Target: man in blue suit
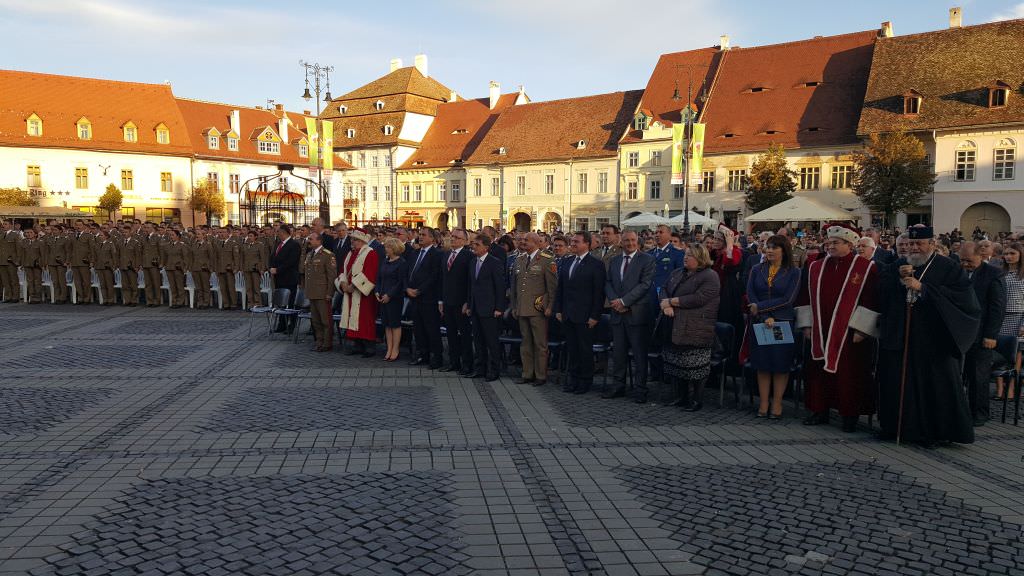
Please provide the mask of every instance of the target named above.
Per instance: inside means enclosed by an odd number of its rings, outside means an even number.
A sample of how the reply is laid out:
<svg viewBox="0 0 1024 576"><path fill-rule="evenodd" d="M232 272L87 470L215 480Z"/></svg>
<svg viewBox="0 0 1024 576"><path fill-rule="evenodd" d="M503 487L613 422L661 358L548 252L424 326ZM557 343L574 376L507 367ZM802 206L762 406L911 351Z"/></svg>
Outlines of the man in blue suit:
<svg viewBox="0 0 1024 576"><path fill-rule="evenodd" d="M601 397L612 398L625 395L626 368L631 350L636 366L633 395L635 403L645 403L647 399L647 355L648 341L652 327L649 294L650 285L654 276L654 257L640 251L636 232L628 231L621 235L621 252L610 259L605 284L605 296L610 304L611 312L610 316L614 345L613 379L616 387Z"/></svg>
<svg viewBox="0 0 1024 576"><path fill-rule="evenodd" d="M554 308L557 320L563 323L568 351L568 377L564 391L582 394L588 392L592 384L594 371L593 352L594 333L602 312L604 301L605 265L590 253L591 234L585 230L573 235L572 248L575 256L560 269Z"/></svg>
<svg viewBox="0 0 1024 576"><path fill-rule="evenodd" d="M463 305L463 313L472 318L476 355L476 371L466 376L471 378L484 377L487 383L499 379L501 350L499 339L501 319L507 306L505 287L504 262L489 253L491 242L486 234L478 234L471 244L474 257L468 269L470 287L468 294L468 302Z"/></svg>
<svg viewBox="0 0 1024 576"><path fill-rule="evenodd" d="M655 267L654 276L649 291L651 302L650 311L652 318L660 312L658 290L663 288L674 270L684 268L685 252L672 245L672 232L670 226L662 224L658 226L655 232L656 247L648 253L655 258Z"/></svg>

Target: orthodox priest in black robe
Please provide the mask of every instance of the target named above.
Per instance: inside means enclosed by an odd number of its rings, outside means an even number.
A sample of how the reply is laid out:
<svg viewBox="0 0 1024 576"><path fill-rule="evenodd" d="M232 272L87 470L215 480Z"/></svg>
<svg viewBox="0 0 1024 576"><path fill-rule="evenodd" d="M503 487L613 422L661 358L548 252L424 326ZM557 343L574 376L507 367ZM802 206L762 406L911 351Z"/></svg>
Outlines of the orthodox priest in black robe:
<svg viewBox="0 0 1024 576"><path fill-rule="evenodd" d="M973 423L968 401L962 385L962 366L964 357L978 333L980 308L970 281L960 266L936 252L932 228L917 225L908 230L907 254L886 270L882 280L882 299L880 353L878 368L880 404L879 417L884 437L895 438L901 426L901 440L926 445L942 442L972 443L974 439ZM900 415L900 393L905 337L909 338L907 370L901 422ZM911 308L909 334L905 334L907 306Z"/></svg>

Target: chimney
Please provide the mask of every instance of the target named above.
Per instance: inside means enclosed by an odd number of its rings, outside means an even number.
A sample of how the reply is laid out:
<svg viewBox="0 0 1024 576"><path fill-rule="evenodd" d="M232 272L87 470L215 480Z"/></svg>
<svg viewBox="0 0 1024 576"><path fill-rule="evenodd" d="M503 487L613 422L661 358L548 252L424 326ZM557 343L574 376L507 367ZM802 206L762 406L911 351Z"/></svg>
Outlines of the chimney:
<svg viewBox="0 0 1024 576"><path fill-rule="evenodd" d="M448 102L453 102L457 101L458 96L456 92L457 91L451 90Z"/></svg>
<svg viewBox="0 0 1024 576"><path fill-rule="evenodd" d="M389 72L393 72L398 69L402 67L402 60L399 58L393 58L390 62L390 68Z"/></svg>
<svg viewBox="0 0 1024 576"><path fill-rule="evenodd" d="M424 54L419 54L414 57L414 67L425 77L429 77L428 70L427 56Z"/></svg>
<svg viewBox="0 0 1024 576"><path fill-rule="evenodd" d="M306 116L310 116L312 115L311 110L305 109L307 110L303 110L303 115Z"/></svg>
<svg viewBox="0 0 1024 576"><path fill-rule="evenodd" d="M489 108L493 110L496 106L500 97L500 84L495 81L490 81L489 86Z"/></svg>
<svg viewBox="0 0 1024 576"><path fill-rule="evenodd" d="M890 38L894 36L892 22L890 21L884 21L881 25L879 36L881 37Z"/></svg>
<svg viewBox="0 0 1024 576"><path fill-rule="evenodd" d="M280 136L285 144L289 143L288 130L288 125L289 123L287 118L282 118L278 120L278 132Z"/></svg>
<svg viewBox="0 0 1024 576"><path fill-rule="evenodd" d="M275 104L275 113L281 113L280 116L284 117L284 108L283 104L279 103Z"/></svg>
<svg viewBox="0 0 1024 576"><path fill-rule="evenodd" d="M724 34L720 36L720 50L725 51L730 50L730 39L728 35Z"/></svg>
<svg viewBox="0 0 1024 576"><path fill-rule="evenodd" d="M240 110L232 110L230 113L230 128L240 137L242 136L240 126Z"/></svg>
<svg viewBox="0 0 1024 576"><path fill-rule="evenodd" d="M954 7L949 9L949 28L962 28L962 7Z"/></svg>

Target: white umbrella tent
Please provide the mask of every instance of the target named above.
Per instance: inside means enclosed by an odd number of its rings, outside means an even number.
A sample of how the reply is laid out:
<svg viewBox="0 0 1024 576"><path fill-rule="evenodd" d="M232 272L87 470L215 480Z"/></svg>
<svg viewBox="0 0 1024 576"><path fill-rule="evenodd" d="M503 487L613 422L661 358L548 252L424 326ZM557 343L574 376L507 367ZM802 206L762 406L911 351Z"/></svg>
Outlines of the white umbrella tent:
<svg viewBox="0 0 1024 576"><path fill-rule="evenodd" d="M628 227L647 227L670 223L670 219L651 213L641 213L627 219L622 222L622 225Z"/></svg>
<svg viewBox="0 0 1024 576"><path fill-rule="evenodd" d="M795 197L745 218L745 222L814 222L837 221L850 221L857 220L856 216L842 209L824 205L805 197Z"/></svg>

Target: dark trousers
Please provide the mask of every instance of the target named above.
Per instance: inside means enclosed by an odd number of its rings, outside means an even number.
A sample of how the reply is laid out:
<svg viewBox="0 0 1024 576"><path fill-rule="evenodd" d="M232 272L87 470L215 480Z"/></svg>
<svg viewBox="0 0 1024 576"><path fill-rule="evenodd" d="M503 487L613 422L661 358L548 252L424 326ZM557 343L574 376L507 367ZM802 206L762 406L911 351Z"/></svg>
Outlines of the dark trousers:
<svg viewBox="0 0 1024 576"><path fill-rule="evenodd" d="M449 366L457 370L471 370L473 366L473 337L470 318L461 312L461 306L445 306L444 313L444 322L447 332L449 359Z"/></svg>
<svg viewBox="0 0 1024 576"><path fill-rule="evenodd" d="M66 281L66 268L60 266L52 265L48 267L52 282L53 296L54 302L59 303L67 302L68 298L68 289Z"/></svg>
<svg viewBox="0 0 1024 576"><path fill-rule="evenodd" d="M991 371L994 360L993 350L982 348L980 344L975 344L968 351L965 358L964 373L968 391L968 397L972 415L976 418L989 419L989 404Z"/></svg>
<svg viewBox="0 0 1024 576"><path fill-rule="evenodd" d="M192 274L195 292L195 305L199 308L205 308L210 306L211 296L211 272L207 270L192 270Z"/></svg>
<svg viewBox="0 0 1024 576"><path fill-rule="evenodd" d="M221 307L227 309L234 309L239 305L235 279L235 274L232 272L217 272L218 278L219 292L221 299ZM249 307L258 306L262 303L258 299L254 302L247 302ZM259 287L257 282L256 287L258 293Z"/></svg>
<svg viewBox="0 0 1024 576"><path fill-rule="evenodd" d="M418 357L429 361L430 367L440 367L443 362L443 347L440 335L440 314L438 310L437 300L421 302L422 298L413 299L411 305L412 309L411 315L414 326L414 332Z"/></svg>
<svg viewBox="0 0 1024 576"><path fill-rule="evenodd" d="M579 323L566 321L564 325L568 358L568 389L588 391L592 385L594 369L593 350L594 329L588 327L586 323Z"/></svg>
<svg viewBox="0 0 1024 576"><path fill-rule="evenodd" d="M112 305L116 303L116 295L114 285L114 269L99 269L97 273L99 280L100 287L99 289L104 305Z"/></svg>
<svg viewBox="0 0 1024 576"><path fill-rule="evenodd" d="M500 361L502 352L499 340L500 319L489 316L481 316L477 315L472 318L473 330L473 336L476 354L476 373L490 377L500 375Z"/></svg>
<svg viewBox="0 0 1024 576"><path fill-rule="evenodd" d="M276 328L277 331L290 333L294 328L297 321L297 316L287 316L279 315ZM292 309L294 308L297 294L297 285L276 285L274 289L288 289L290 293L287 305L287 308Z"/></svg>
<svg viewBox="0 0 1024 576"><path fill-rule="evenodd" d="M612 325L613 341L613 370L612 375L616 387L624 387L629 357L628 352L632 350L635 367L633 372L634 394L638 396L646 396L648 391L647 384L647 362L648 340L651 330L649 325L628 325L624 322Z"/></svg>

